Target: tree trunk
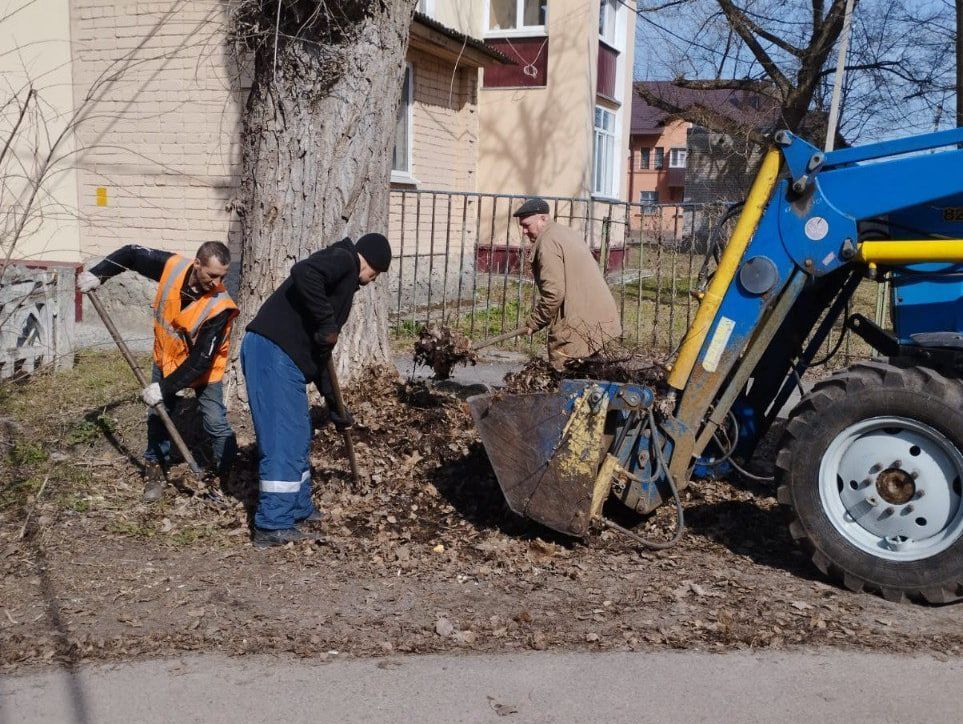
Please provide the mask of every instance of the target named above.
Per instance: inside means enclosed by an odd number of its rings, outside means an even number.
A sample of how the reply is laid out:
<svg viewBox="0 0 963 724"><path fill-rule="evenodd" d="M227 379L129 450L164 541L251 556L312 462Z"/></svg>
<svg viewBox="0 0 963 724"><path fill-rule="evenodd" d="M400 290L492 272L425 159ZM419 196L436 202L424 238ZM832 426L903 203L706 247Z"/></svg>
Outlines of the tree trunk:
<svg viewBox="0 0 963 724"><path fill-rule="evenodd" d="M237 358L242 331L268 296L284 281L294 263L346 236L356 239L367 231L387 232L390 160L410 25L416 0L358 0L340 3L337 27L334 19L301 21L304 10L329 13L326 4L289 0L279 3L252 4L251 15L262 29L271 22L254 49L254 77L244 116L239 212L243 215L239 308L232 364L235 384L243 379ZM385 277L358 292L349 320L342 331L335 353L339 375L346 380L363 365L389 362L387 281ZM279 12L281 32L275 35L275 12ZM243 384L237 384L236 393L244 400Z"/></svg>

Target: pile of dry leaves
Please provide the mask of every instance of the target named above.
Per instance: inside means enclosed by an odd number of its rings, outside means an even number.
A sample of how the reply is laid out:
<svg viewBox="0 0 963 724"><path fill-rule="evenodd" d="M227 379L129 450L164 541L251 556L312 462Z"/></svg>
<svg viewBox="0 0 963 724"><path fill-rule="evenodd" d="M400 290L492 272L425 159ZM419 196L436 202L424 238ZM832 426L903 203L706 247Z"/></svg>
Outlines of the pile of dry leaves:
<svg viewBox="0 0 963 724"><path fill-rule="evenodd" d="M143 407L133 389L107 410L113 442L87 442L68 450L58 437L45 440L51 453L68 456L53 468L45 493L26 504L34 515L21 538L22 517L14 507L0 510L0 667L198 651L289 653L316 658L456 650L494 652L555 648L600 650L777 648L830 645L959 656L963 647L959 607L900 606L828 585L793 544L771 489L717 481L690 485L682 494L689 531L676 549L657 553L641 550L608 530L581 544L509 513L463 402L422 383L405 382L392 370L369 373L345 392L357 422L354 433L363 484L351 486L341 436L328 424L317 431L311 448L316 502L323 515L324 545L302 544L259 552L248 544L248 517L257 494L257 462L249 419L232 414L243 447L228 505L221 508L171 490L154 507L140 504L141 483L135 463L143 446ZM643 535L653 538L672 526L675 513L667 506L641 522Z"/></svg>
<svg viewBox="0 0 963 724"><path fill-rule="evenodd" d="M614 351L605 350L597 356L585 359L570 360L561 371L555 369L543 358L534 358L521 369L505 376L505 390L511 393L545 392L555 390L562 379L590 379L623 383L632 382L656 386L664 380L666 369L663 361L654 356L636 352Z"/></svg>
<svg viewBox="0 0 963 724"><path fill-rule="evenodd" d="M414 347L414 363L429 366L434 370L436 380L444 380L450 377L452 368L457 364L469 364L473 365L477 363L477 354L472 348L471 340L464 334L450 327L431 323L421 328L418 333L418 338Z"/></svg>

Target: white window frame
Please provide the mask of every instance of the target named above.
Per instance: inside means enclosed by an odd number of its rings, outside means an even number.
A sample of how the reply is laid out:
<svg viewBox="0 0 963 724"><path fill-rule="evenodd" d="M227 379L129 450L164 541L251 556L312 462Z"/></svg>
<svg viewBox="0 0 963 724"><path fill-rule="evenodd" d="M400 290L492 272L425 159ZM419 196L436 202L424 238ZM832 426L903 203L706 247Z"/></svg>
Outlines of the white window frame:
<svg viewBox="0 0 963 724"><path fill-rule="evenodd" d="M549 12L548 2L546 1L546 13L545 24L532 26L523 25L524 15L524 0L516 0L516 27L511 29L505 29L493 30L489 29L490 23L490 6L491 0L484 0L483 7L483 21L484 37L496 38L513 37L527 37L547 35L547 27Z"/></svg>
<svg viewBox="0 0 963 724"><path fill-rule="evenodd" d="M617 0L600 0L599 39L604 43L613 49L621 51L620 34L622 29L621 24L621 14L622 4ZM606 36L611 30L611 38Z"/></svg>
<svg viewBox="0 0 963 724"><path fill-rule="evenodd" d="M392 183L409 184L416 184L417 180L413 177L413 109L414 87L414 71L413 66L410 62L405 64L405 71L408 81L408 92L406 101L407 109L407 169L391 169L391 175L390 179Z"/></svg>
<svg viewBox="0 0 963 724"><path fill-rule="evenodd" d="M593 110L593 150L591 188L593 196L604 198L617 198L619 187L620 164L618 161L619 135L619 114L614 110L602 106L596 105ZM607 130L596 125L596 117L599 111L611 116L612 122L612 130ZM609 159L599 158L599 147L607 141L609 145L610 155ZM600 161L603 165L600 170L599 166Z"/></svg>
<svg viewBox="0 0 963 724"><path fill-rule="evenodd" d="M669 150L668 168L686 168L687 158L687 147L671 147ZM682 158L682 162L678 164L678 156L681 151Z"/></svg>
<svg viewBox="0 0 963 724"><path fill-rule="evenodd" d="M419 0L417 7L417 11L429 17L434 17L435 9L435 0Z"/></svg>

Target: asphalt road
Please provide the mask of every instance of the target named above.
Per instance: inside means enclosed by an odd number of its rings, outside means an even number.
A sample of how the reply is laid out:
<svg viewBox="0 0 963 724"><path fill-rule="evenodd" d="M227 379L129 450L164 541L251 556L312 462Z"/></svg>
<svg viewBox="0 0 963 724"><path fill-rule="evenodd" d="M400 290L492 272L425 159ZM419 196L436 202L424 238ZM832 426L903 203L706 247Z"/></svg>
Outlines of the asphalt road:
<svg viewBox="0 0 963 724"><path fill-rule="evenodd" d="M341 661L333 654L324 662L263 657L232 658L209 655L65 669L0 678L0 722L141 722L284 722L447 722L754 722L859 723L959 721L963 660L835 651L813 653L573 653L547 652L492 656L419 656Z"/></svg>

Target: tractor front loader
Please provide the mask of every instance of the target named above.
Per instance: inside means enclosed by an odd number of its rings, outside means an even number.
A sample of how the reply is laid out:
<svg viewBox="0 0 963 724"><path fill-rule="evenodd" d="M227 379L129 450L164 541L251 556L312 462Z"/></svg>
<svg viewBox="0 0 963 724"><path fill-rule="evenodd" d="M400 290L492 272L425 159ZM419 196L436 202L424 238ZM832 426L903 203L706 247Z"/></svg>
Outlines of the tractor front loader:
<svg viewBox="0 0 963 724"><path fill-rule="evenodd" d="M963 239L963 128L825 153L787 131L778 133L765 156L713 275L699 294L701 304L675 358L663 388L598 380L567 380L556 393L480 395L468 402L505 497L513 510L569 535L585 536L610 497L643 515L673 498L682 516L680 497L699 461L749 456L791 396L865 277L890 286L892 331L856 313L842 322L877 351L876 360L855 364L817 383L791 411L776 456L778 501L788 511L790 532L820 570L852 590L874 591L891 600L918 599L942 603L963 597Z"/></svg>

